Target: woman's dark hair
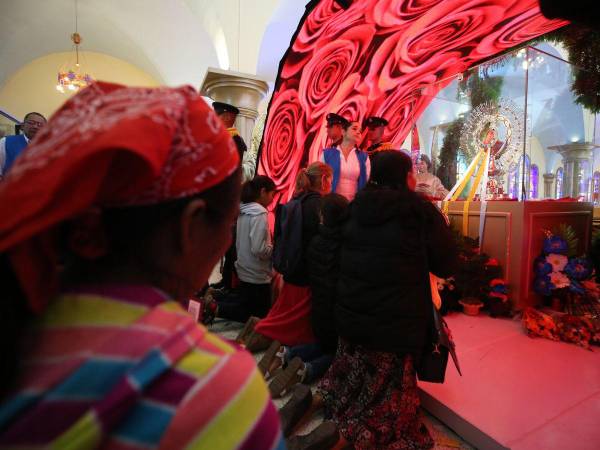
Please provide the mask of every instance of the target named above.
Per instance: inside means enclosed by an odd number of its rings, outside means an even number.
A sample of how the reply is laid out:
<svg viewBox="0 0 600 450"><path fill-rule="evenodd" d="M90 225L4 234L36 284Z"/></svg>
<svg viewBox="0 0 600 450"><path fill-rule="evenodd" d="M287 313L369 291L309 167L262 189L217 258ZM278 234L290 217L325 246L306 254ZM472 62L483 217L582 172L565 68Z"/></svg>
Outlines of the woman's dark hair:
<svg viewBox="0 0 600 450"><path fill-rule="evenodd" d="M349 204L348 200L342 195L335 193L331 193L324 196L321 200L321 213L323 220L323 225L330 227L335 227L341 225L346 219L348 215L349 207L348 209Z"/></svg>
<svg viewBox="0 0 600 450"><path fill-rule="evenodd" d="M423 154L420 154L417 159L425 163L427 167L427 170L430 171L432 166L431 160L430 159L427 155Z"/></svg>
<svg viewBox="0 0 600 450"><path fill-rule="evenodd" d="M369 182L372 185L400 190L409 190L407 183L408 174L412 171L412 159L402 151L392 150L385 150L377 153L371 164L371 170Z"/></svg>
<svg viewBox="0 0 600 450"><path fill-rule="evenodd" d="M240 187L240 168L236 172L219 184L193 196L169 201L153 205L106 209L102 213L102 225L108 241L109 254L94 262L107 265L113 265L126 258L132 258L143 265L149 262L148 245L149 240L155 237L163 225L181 214L184 209L192 200L201 199L206 202L206 216L208 221L216 226L221 224L232 206L239 203ZM67 221L63 227L63 242L61 248L66 256L75 257L75 261L67 261L66 268L70 269L80 267L82 263L76 261L80 258L70 252L66 243L70 225Z"/></svg>
<svg viewBox="0 0 600 450"><path fill-rule="evenodd" d="M145 264L149 256L147 239L155 238L162 225L180 215L189 202L195 199L203 199L206 203L206 215L208 220L216 226L220 226L232 206L239 202L240 184L240 168L237 171L219 184L197 195L153 205L122 208L113 208L102 211L102 225L109 243L109 254L93 262L87 261L69 250L67 240L72 223L68 221L61 224L61 235L59 252L66 276L64 278L67 282L88 281L90 267L109 267L128 257ZM0 253L0 281L2 288L2 300L0 306L0 396L10 390L18 374L18 363L21 358L22 336L34 316L28 308L28 303L6 253Z"/></svg>
<svg viewBox="0 0 600 450"><path fill-rule="evenodd" d="M248 203L255 202L260 197L261 191L264 188L266 192L270 192L275 190L275 184L272 179L267 176L261 175L257 175L251 180L246 181L242 186L241 201L243 203Z"/></svg>

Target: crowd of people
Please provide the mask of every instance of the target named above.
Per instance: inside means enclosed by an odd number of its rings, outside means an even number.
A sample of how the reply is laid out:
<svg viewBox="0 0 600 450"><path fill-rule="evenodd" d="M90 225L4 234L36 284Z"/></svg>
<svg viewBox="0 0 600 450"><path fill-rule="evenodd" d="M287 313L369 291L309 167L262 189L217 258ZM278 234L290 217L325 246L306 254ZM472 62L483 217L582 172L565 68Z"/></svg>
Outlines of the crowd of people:
<svg viewBox="0 0 600 450"><path fill-rule="evenodd" d="M432 448L433 442L419 415L416 370L428 341L433 319L430 274L447 278L454 270L456 253L447 223L437 208L416 190L431 179L418 181L428 160L416 161L382 140L387 120L373 116L362 124L331 113L326 117L330 142L319 159L298 171L292 200L275 208L275 228L271 231L269 216L277 186L264 174L241 183L241 160L246 147L234 126L237 107L215 102L212 111L192 88L131 88L99 81L71 98L46 122L35 112L30 127L39 133L11 162L0 185L0 273L5 299L0 305L0 447L145 448L352 448L359 449ZM184 309L189 298L203 296L202 321L208 325L216 316L246 324L235 342L223 340L196 323ZM295 435L300 421L321 408L327 420L306 436ZM222 284L206 289L209 274L226 253ZM290 400L278 412L270 399L290 394ZM363 128L368 130L367 148L361 149ZM250 352L265 352L257 366Z"/></svg>

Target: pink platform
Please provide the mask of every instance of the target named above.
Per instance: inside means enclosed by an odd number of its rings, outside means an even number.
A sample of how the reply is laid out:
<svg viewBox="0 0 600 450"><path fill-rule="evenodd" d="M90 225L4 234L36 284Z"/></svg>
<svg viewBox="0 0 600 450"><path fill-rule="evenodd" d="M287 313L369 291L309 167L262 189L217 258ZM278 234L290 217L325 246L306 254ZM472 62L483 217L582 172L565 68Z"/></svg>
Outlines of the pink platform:
<svg viewBox="0 0 600 450"><path fill-rule="evenodd" d="M451 428L466 441L480 449L581 449L600 450L600 347L593 347L593 352L574 345L539 338L533 339L526 336L519 320L494 319L484 315L472 317L460 313L446 317L456 343L463 376L459 376L450 361L444 385L420 383L423 407Z"/></svg>

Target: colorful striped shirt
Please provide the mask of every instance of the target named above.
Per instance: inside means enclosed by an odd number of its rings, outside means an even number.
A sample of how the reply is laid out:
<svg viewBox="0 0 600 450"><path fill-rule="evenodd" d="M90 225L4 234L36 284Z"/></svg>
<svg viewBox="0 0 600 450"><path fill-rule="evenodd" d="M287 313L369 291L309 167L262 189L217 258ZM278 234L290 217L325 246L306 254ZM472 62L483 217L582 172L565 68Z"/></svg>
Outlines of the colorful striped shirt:
<svg viewBox="0 0 600 450"><path fill-rule="evenodd" d="M196 324L179 304L168 299L164 293L146 286L98 286L66 292L51 303L36 325L23 366L19 389L0 404L0 448L31 448L74 449L94 448L127 449L233 449L285 449L278 414L251 355L211 334Z"/></svg>

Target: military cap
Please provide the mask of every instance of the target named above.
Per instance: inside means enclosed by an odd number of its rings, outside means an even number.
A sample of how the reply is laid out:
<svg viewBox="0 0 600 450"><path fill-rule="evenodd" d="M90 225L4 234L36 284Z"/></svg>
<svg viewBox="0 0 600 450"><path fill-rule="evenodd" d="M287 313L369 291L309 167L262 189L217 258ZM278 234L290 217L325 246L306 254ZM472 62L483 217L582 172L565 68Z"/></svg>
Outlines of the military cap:
<svg viewBox="0 0 600 450"><path fill-rule="evenodd" d="M227 112L232 113L237 115L240 112L238 108L232 105L226 103L214 101L212 105L213 108L218 115L222 114Z"/></svg>
<svg viewBox="0 0 600 450"><path fill-rule="evenodd" d="M333 113L330 113L326 115L327 126L330 127L337 124L344 126L349 124L349 121L343 117L337 114Z"/></svg>
<svg viewBox="0 0 600 450"><path fill-rule="evenodd" d="M375 128L376 127L383 127L388 125L388 121L385 119L381 117L373 116L369 116L371 117L366 118L363 124L363 127Z"/></svg>

